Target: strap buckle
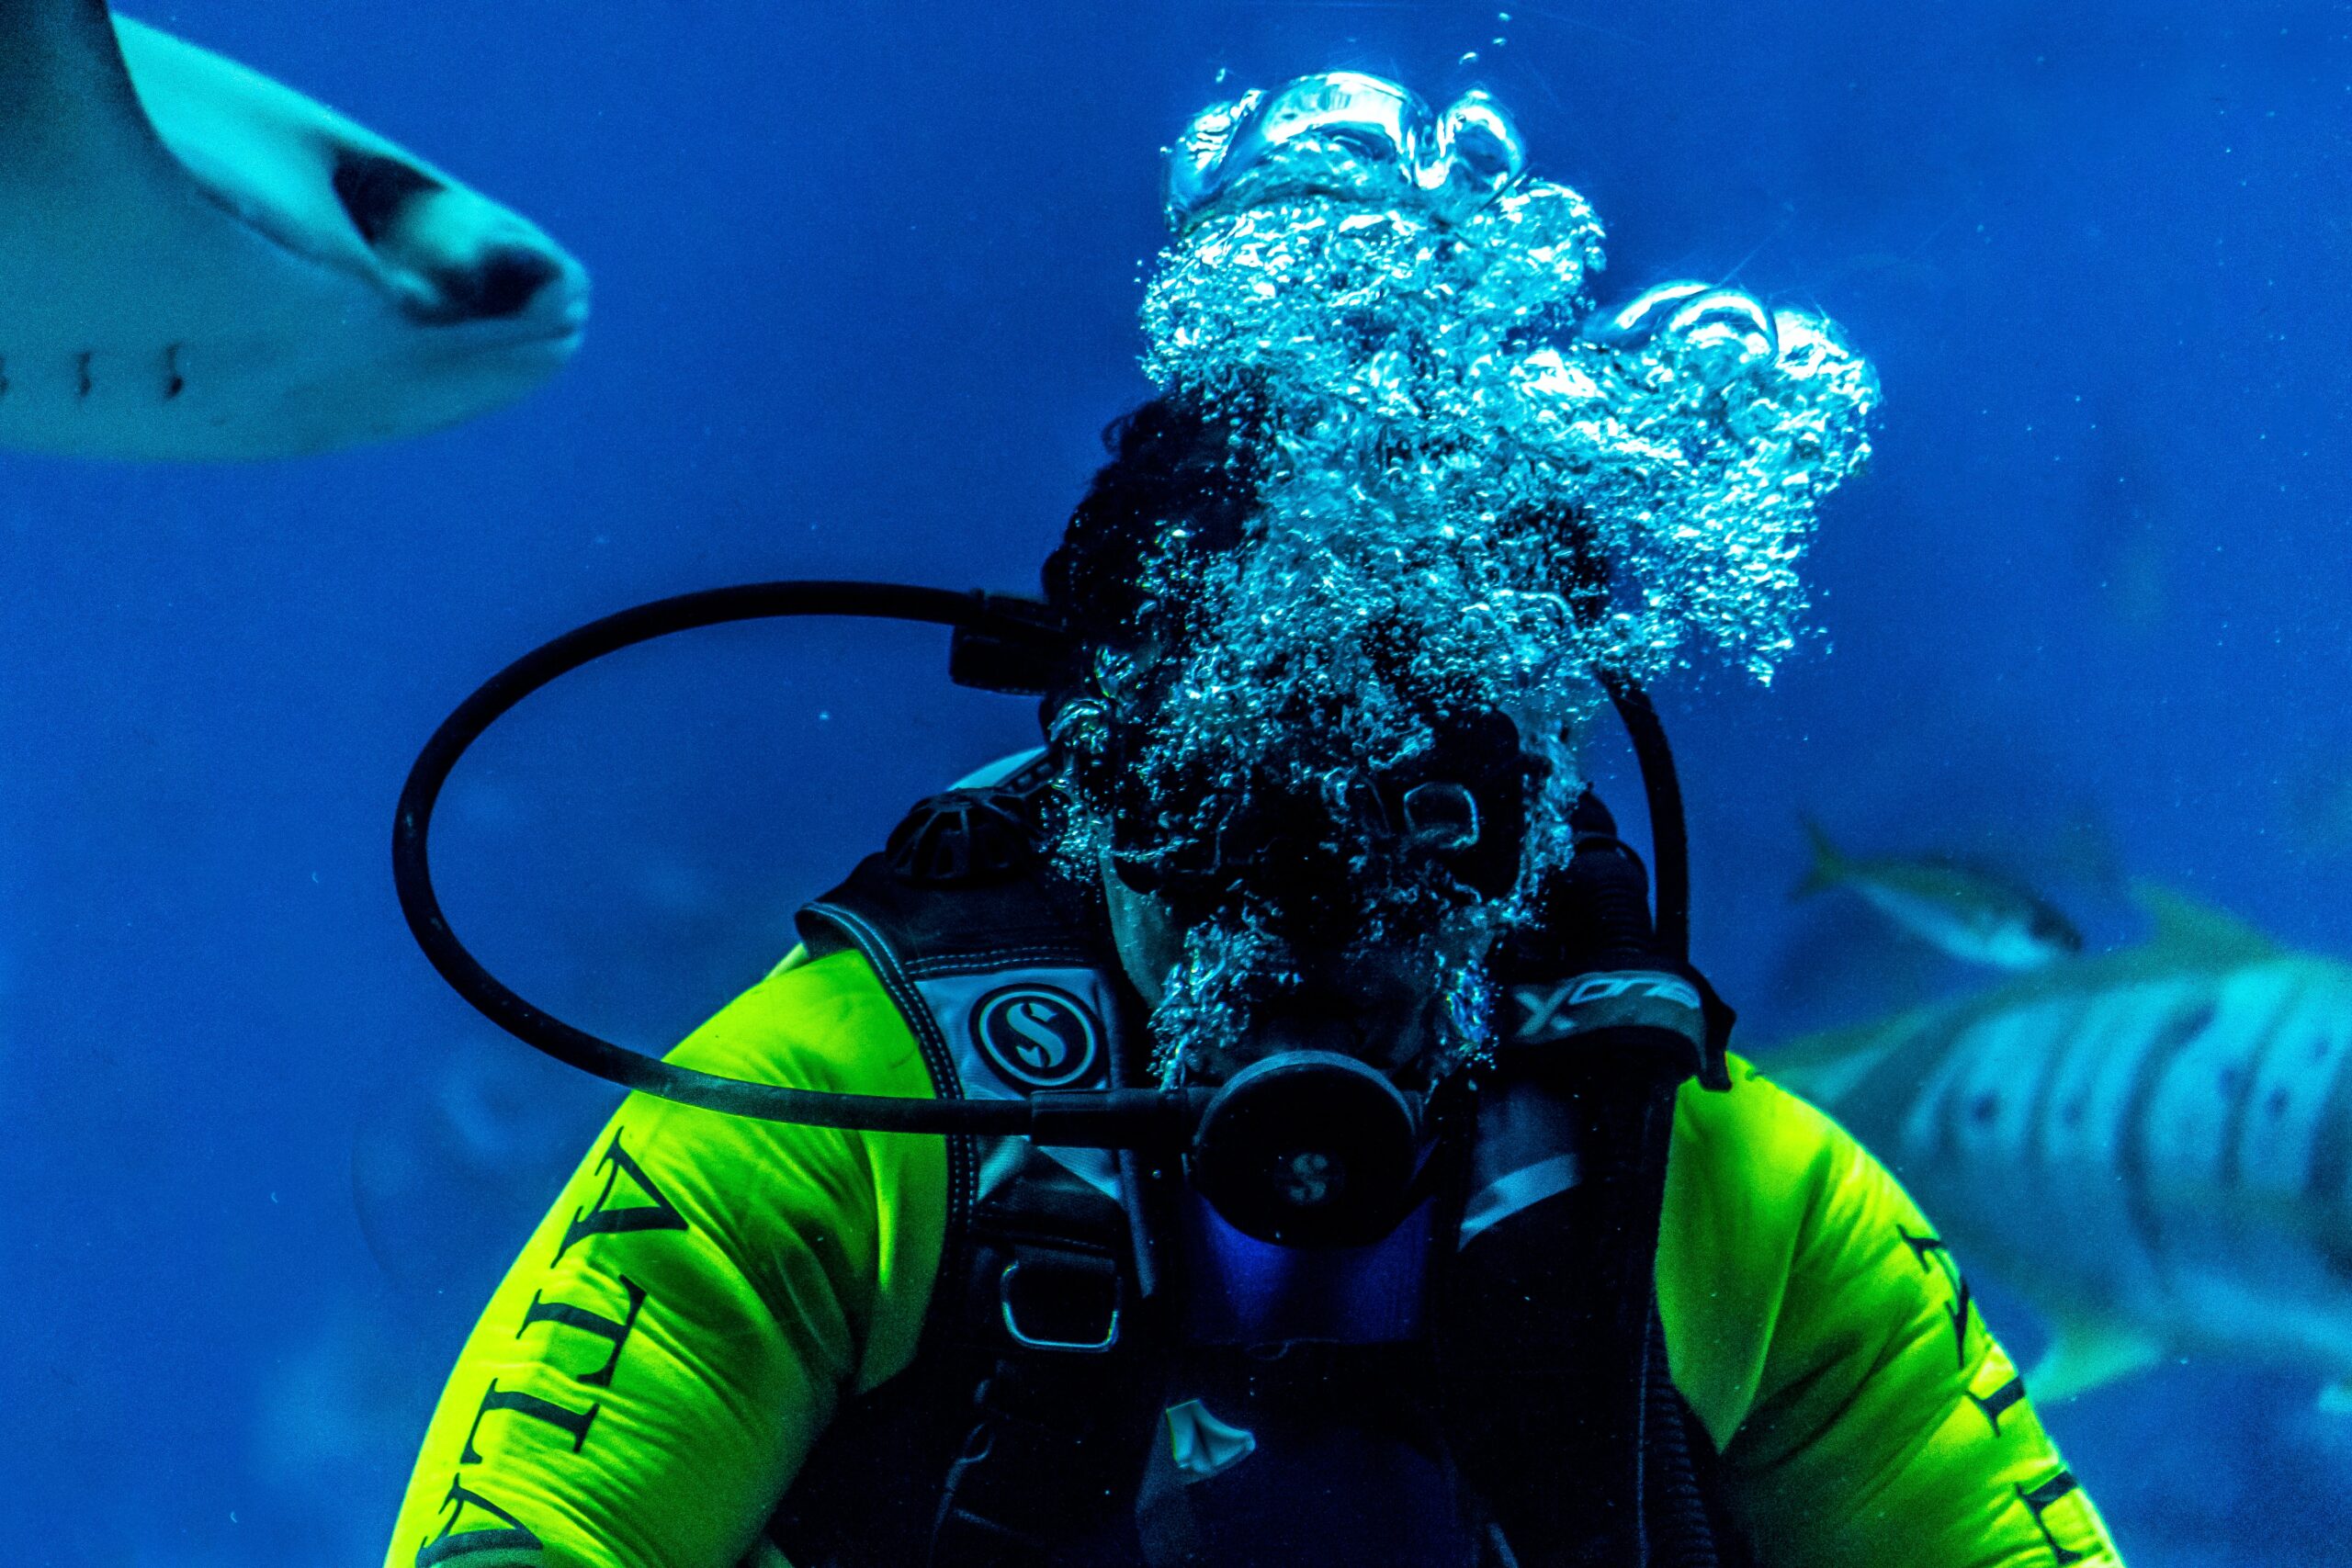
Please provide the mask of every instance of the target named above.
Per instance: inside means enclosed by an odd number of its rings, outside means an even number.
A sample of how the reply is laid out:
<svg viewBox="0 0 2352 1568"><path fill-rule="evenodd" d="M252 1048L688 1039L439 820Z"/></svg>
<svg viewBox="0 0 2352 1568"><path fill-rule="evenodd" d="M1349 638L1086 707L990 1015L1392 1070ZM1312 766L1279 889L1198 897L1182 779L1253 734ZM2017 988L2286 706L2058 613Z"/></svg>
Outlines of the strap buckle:
<svg viewBox="0 0 2352 1568"><path fill-rule="evenodd" d="M1008 1263L1000 1277L999 1294L1001 1320L1010 1338L1023 1349L1069 1354L1103 1354L1119 1343L1125 1284L1114 1264L1106 1259L1075 1257L1045 1260L1034 1257Z"/></svg>

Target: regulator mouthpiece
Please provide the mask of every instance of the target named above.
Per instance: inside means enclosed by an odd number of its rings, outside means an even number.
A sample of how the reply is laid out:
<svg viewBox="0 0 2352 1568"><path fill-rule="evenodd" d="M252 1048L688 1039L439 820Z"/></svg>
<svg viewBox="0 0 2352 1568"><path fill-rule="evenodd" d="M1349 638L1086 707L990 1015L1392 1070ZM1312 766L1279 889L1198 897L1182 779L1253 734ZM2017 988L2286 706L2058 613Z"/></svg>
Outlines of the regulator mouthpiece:
<svg viewBox="0 0 2352 1568"><path fill-rule="evenodd" d="M1355 1058L1325 1051L1294 1051L1272 1055L1243 1069L1216 1092L1203 1112L1186 1162L1193 1185L1221 1217L1249 1236L1272 1244L1298 1247L1364 1245L1388 1235L1408 1209L1424 1152L1420 1118L1413 1103L1379 1071Z"/></svg>

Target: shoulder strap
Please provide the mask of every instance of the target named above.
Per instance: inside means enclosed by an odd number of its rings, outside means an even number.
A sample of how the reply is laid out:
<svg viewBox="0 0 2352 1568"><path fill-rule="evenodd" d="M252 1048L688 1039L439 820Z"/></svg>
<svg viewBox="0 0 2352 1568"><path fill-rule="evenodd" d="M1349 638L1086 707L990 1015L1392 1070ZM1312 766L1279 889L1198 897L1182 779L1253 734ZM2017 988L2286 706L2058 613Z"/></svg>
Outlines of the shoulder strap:
<svg viewBox="0 0 2352 1568"><path fill-rule="evenodd" d="M879 852L862 861L845 881L799 912L798 925L813 953L854 948L866 957L918 1040L940 1095L1012 1099L1036 1089L1102 1087L1139 1031L1138 1010L1088 892L1056 873L1044 845L1042 818L1050 773L1041 757L1000 782L946 792L918 804ZM951 1232L968 1218L972 1203L1011 1170L1005 1150L960 1138L952 1156ZM1106 1151L1056 1150L1050 1157L1108 1197L1116 1194L1115 1162Z"/></svg>
<svg viewBox="0 0 2352 1568"><path fill-rule="evenodd" d="M936 1502L927 1561L936 1568L974 1568L1040 1562L1077 1530L1133 1529L1123 1517L1104 1517L1105 1477L1141 1466L1125 1450L1150 1431L1121 1390L1140 1391L1148 1364L1126 1203L1115 1157L1106 1151L1038 1148L1021 1139L951 1139L948 1238L918 1361L900 1381L925 1386L879 1390L843 1416L842 1437L856 1437L865 1473L889 1470L899 1516ZM1129 1043L1139 1039L1141 1005L1123 977L1092 900L1056 873L1043 846L1043 808L1050 774L1041 757L921 802L877 852L797 917L802 935L815 953L852 948L865 954L921 1045L938 1094L1006 1099L1042 1089L1105 1087L1130 1058ZM800 1501L789 1533L831 1541L838 1562L870 1562L850 1530L825 1528L832 1509Z"/></svg>

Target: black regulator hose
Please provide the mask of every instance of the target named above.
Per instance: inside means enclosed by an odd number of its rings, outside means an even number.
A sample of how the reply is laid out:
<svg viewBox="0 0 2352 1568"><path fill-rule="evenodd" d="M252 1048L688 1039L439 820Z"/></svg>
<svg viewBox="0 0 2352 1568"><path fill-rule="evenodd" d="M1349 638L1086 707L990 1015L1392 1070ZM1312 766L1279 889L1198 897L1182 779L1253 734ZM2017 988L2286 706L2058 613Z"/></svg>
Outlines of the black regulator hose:
<svg viewBox="0 0 2352 1568"><path fill-rule="evenodd" d="M530 694L572 670L621 649L688 629L752 619L810 616L880 618L942 625L989 639L1036 641L1042 629L1024 604L982 593L882 583L803 580L730 586L655 601L595 620L521 657L479 688L441 724L413 765L399 799L392 844L395 886L410 930L434 967L461 997L509 1032L556 1059L630 1089L738 1116L855 1130L1026 1135L1069 1143L1133 1135L1137 1122L1165 1111L1174 1136L1184 1108L1152 1090L1125 1090L1115 1106L1098 1096L1038 1097L1031 1100L939 1100L812 1091L722 1077L671 1064L575 1028L530 1003L493 976L454 935L431 882L428 850L432 814L450 773L469 748L490 726Z"/></svg>
<svg viewBox="0 0 2352 1568"><path fill-rule="evenodd" d="M1213 1091L1129 1088L1039 1092L1019 1100L927 1100L815 1091L724 1077L674 1065L580 1030L529 1002L492 976L455 936L432 884L428 851L432 815L455 765L487 728L529 695L573 670L625 648L687 630L747 620L811 616L887 619L953 627L949 674L957 683L1004 693L1040 694L1062 676L1071 651L1069 635L1045 605L1015 596L857 581L786 580L716 588L659 600L599 618L531 650L486 681L439 726L413 765L398 801L391 848L395 886L408 927L432 965L462 998L506 1032L560 1062L633 1090L737 1116L851 1130L1021 1136L1062 1146L1179 1149L1186 1145ZM1604 682L1636 753L1651 817L1658 946L1678 963L1688 961L1689 920L1687 852L1679 788L1664 731L1645 693L1627 676L1604 674Z"/></svg>
<svg viewBox="0 0 2352 1568"><path fill-rule="evenodd" d="M1645 690L1628 676L1604 671L1601 679L1629 738L1641 775L1650 823L1655 907L1654 934L1658 950L1678 963L1688 964L1690 944L1690 895L1687 828L1683 802L1672 752L1654 705Z"/></svg>

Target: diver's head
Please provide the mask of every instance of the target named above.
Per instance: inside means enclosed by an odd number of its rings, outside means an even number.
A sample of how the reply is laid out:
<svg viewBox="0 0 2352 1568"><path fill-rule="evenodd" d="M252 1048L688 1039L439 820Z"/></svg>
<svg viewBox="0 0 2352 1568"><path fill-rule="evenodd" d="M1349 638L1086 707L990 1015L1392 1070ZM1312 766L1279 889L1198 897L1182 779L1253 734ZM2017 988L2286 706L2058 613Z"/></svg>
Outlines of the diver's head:
<svg viewBox="0 0 2352 1568"><path fill-rule="evenodd" d="M1519 884L1531 795L1550 772L1509 716L1431 678L1407 605L1366 620L1342 669L1315 637L1286 638L1280 623L1322 596L1304 585L1258 584L1247 611L1271 635L1236 637L1237 565L1260 540L1257 486L1268 452L1248 423L1170 397L1148 403L1111 428L1110 453L1046 570L1046 594L1090 650L1083 679L1047 705L1074 818L1070 847L1101 883L1124 966L1155 1012L1165 1075L1210 1082L1277 1050L1331 1050L1374 1064L1402 1081L1429 1083L1459 1059L1474 1021L1477 970L1496 929L1482 914L1510 898ZM1385 709L1386 723L1359 722L1366 701Z"/></svg>
<svg viewBox="0 0 2352 1568"><path fill-rule="evenodd" d="M1336 72L1204 109L1169 154L1170 238L1145 296L1146 368L1163 393L1114 429L1114 450L1046 570L1046 593L1091 656L1047 712L1071 813L1062 849L1086 878L1104 874L1169 1079L1212 1076L1292 1038L1334 1039L1397 1069L1433 1077L1485 1043L1485 952L1530 915L1537 886L1572 853L1577 741L1611 677L1643 683L1712 644L1764 675L1792 643L1804 602L1796 570L1816 502L1860 460L1875 382L1826 321L1703 284L1663 284L1616 311L1597 310L1586 287L1601 264L1600 222L1576 191L1531 176L1509 117L1481 94L1436 111L1394 84Z"/></svg>

